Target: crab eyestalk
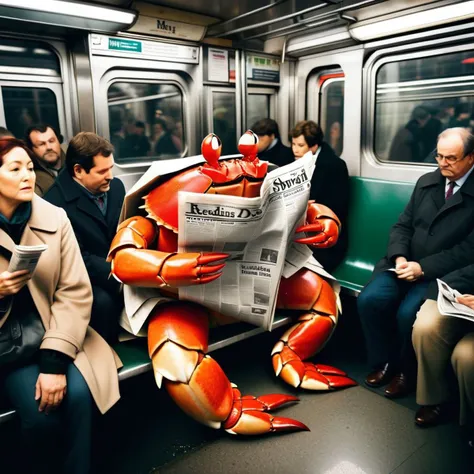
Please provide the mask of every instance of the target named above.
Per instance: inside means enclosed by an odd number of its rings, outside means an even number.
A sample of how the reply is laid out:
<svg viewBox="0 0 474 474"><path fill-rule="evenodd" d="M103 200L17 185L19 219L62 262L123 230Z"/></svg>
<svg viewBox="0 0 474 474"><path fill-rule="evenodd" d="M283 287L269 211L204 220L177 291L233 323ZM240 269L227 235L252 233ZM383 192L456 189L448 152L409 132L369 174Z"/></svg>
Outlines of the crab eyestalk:
<svg viewBox="0 0 474 474"><path fill-rule="evenodd" d="M243 155L243 159L247 161L253 161L257 158L258 148L258 142L259 140L257 135L251 130L247 130L241 137L238 144L238 148L239 152Z"/></svg>
<svg viewBox="0 0 474 474"><path fill-rule="evenodd" d="M221 155L222 143L218 136L212 133L211 133L203 139L201 146L201 152L208 164L214 168L219 168L218 160Z"/></svg>

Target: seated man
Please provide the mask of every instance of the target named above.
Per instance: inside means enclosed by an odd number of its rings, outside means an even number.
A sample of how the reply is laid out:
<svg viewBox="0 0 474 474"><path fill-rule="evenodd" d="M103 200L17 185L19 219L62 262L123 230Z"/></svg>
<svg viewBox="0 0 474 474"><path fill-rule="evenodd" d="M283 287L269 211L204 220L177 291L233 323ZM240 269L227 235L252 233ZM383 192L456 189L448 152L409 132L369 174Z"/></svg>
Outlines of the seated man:
<svg viewBox="0 0 474 474"><path fill-rule="evenodd" d="M92 285L93 293L93 305L90 325L100 333L109 343L115 340L118 328L118 316L123 305L123 298L120 284L114 278L110 278L111 267L106 258L109 248L116 231L125 193L124 184L118 179L113 179L112 170L114 165L113 146L105 139L93 133L81 132L74 137L69 144L66 155L66 165L56 181L45 196L47 201L65 209L74 229Z"/></svg>
<svg viewBox="0 0 474 474"><path fill-rule="evenodd" d="M360 294L357 303L367 346L369 362L375 370L366 377L366 385L376 387L390 383L384 394L390 398L406 395L414 387L416 362L411 343L412 327L419 309L425 298L428 286L435 278L442 278L449 273L465 266L466 259L474 259L474 229L472 221L474 205L474 138L465 128L446 129L438 138L436 158L440 169L424 175L419 179L409 202L396 224L392 227L386 256L376 264L372 279Z"/></svg>
<svg viewBox="0 0 474 474"><path fill-rule="evenodd" d="M294 159L298 159L302 157L310 150L316 158L316 165L311 182L310 199L329 207L338 217L342 226L337 244L328 249L313 249L313 255L323 266L327 271L332 272L343 260L346 252L348 243L347 220L349 201L349 177L346 162L336 155L333 149L324 139L324 135L320 126L312 121L301 121L291 130L290 134Z"/></svg>
<svg viewBox="0 0 474 474"><path fill-rule="evenodd" d="M413 328L413 342L418 362L417 393L417 403L422 407L416 412L415 423L421 427L434 426L445 416L446 404L449 394L448 369L450 360L459 385L460 403L460 424L467 427L471 435L473 434L474 420L474 326L471 321L451 316L444 316L440 314L437 304L437 284L431 284L427 294L428 298L421 308ZM474 309L474 263L459 270L446 275L443 279L450 287L462 293L471 293L458 298L458 302Z"/></svg>
<svg viewBox="0 0 474 474"><path fill-rule="evenodd" d="M259 137L258 148L258 155L259 159L264 160L279 166L283 166L292 162L294 158L292 150L281 143L281 138L277 122L268 118L266 119L262 119L252 125L251 130Z"/></svg>
<svg viewBox="0 0 474 474"><path fill-rule="evenodd" d="M25 141L27 145L33 152L35 156L34 167L36 176L35 193L42 197L53 184L64 164L65 155L61 148L62 137L58 131L52 126L45 124L40 124L29 127L25 134Z"/></svg>

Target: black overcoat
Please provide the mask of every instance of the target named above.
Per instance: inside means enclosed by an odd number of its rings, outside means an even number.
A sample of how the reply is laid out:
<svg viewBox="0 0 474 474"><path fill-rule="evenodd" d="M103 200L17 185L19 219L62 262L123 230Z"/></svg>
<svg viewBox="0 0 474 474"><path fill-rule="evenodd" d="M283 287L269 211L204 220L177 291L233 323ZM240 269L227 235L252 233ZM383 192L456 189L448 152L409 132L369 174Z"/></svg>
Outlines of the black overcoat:
<svg viewBox="0 0 474 474"><path fill-rule="evenodd" d="M56 206L65 209L79 243L81 251L92 285L97 285L109 292L115 293L118 288L118 282L113 278L109 278L111 268L106 259L112 240L116 233L119 217L125 194L125 189L122 181L116 178L111 181L110 189L107 193L107 210L105 218L95 203L88 197L79 184L72 179L67 170L63 169L53 185L43 198Z"/></svg>
<svg viewBox="0 0 474 474"><path fill-rule="evenodd" d="M294 161L294 156L291 148L287 147L278 139L277 143L271 148L263 151L258 154L259 159L263 160L268 161L280 167L290 163Z"/></svg>
<svg viewBox="0 0 474 474"><path fill-rule="evenodd" d="M386 256L378 262L374 270L374 275L389 268L393 267L395 258L399 256L404 256L410 261L416 261L421 265L425 278L430 279L441 278L450 273L474 262L474 172L470 174L466 181L459 190L449 200L445 201L445 188L446 180L438 170L424 175L418 180L409 202L390 232L389 242Z"/></svg>

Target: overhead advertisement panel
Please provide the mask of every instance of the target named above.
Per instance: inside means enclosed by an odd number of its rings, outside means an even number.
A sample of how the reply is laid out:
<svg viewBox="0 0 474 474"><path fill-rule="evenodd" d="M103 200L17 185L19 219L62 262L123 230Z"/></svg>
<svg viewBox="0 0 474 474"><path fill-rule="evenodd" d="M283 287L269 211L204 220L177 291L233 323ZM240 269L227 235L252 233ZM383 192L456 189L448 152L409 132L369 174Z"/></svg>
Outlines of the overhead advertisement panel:
<svg viewBox="0 0 474 474"><path fill-rule="evenodd" d="M280 62L278 59L261 56L249 55L247 58L247 78L254 81L274 83L280 83Z"/></svg>
<svg viewBox="0 0 474 474"><path fill-rule="evenodd" d="M95 34L90 34L90 46L92 54L97 55L101 55L125 57L134 57L142 59L146 59L197 64L199 61L198 47L193 46L179 45L155 41L148 41Z"/></svg>

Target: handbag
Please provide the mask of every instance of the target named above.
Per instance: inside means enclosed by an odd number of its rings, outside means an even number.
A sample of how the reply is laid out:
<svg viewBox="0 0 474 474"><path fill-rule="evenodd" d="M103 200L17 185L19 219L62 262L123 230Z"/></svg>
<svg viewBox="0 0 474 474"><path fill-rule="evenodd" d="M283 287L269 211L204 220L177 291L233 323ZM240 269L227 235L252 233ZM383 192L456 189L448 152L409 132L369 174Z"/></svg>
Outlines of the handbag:
<svg viewBox="0 0 474 474"><path fill-rule="evenodd" d="M17 312L8 316L8 318L0 329L0 367L4 367L12 364L19 365L28 361L32 358L39 349L45 333L44 326L38 313L34 311L27 311L23 312Z"/></svg>

